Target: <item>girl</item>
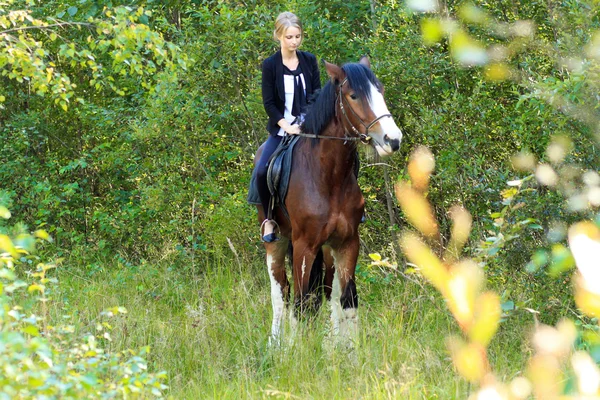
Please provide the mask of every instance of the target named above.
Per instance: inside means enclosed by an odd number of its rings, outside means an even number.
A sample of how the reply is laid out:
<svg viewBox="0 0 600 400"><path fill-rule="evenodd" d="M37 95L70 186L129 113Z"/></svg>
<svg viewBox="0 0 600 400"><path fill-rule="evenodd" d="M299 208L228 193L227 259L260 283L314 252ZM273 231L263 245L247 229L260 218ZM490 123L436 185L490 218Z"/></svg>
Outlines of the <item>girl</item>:
<svg viewBox="0 0 600 400"><path fill-rule="evenodd" d="M267 125L269 136L263 148L263 152L257 166L257 187L265 215L267 215L271 198L266 179L268 160L286 134L300 134L300 128L298 124L292 124L296 119L300 119L305 110L307 102L316 91L321 88L320 75L316 58L313 54L298 50L302 42L303 32L301 23L297 16L290 12L283 12L277 16L273 38L280 43L280 50L265 60L262 65L262 97L265 110L269 118ZM265 219L261 226L263 242L271 242L279 240L275 231L276 225L274 220Z"/></svg>

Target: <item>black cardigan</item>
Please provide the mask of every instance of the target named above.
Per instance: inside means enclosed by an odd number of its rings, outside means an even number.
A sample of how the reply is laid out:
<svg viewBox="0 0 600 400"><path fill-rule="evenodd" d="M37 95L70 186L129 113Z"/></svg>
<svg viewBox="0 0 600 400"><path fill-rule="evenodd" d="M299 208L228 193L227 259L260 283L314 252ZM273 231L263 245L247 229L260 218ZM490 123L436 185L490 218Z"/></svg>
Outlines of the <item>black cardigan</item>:
<svg viewBox="0 0 600 400"><path fill-rule="evenodd" d="M281 52L280 50L262 62L262 95L264 108L269 118L267 125L267 129L270 135L276 136L281 127L276 123L284 117L285 105L285 96L283 72L283 64ZM307 101L310 101L311 95L321 88L320 76L316 57L310 53L297 50L300 67L304 76L306 95Z"/></svg>

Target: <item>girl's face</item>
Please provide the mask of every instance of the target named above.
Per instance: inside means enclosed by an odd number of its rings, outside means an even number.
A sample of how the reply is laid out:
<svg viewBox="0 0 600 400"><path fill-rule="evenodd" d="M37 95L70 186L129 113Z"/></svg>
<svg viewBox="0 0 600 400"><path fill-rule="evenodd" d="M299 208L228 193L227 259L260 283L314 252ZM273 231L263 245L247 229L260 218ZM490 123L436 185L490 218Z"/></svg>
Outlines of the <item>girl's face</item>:
<svg viewBox="0 0 600 400"><path fill-rule="evenodd" d="M292 52L295 51L300 45L302 41L302 30L292 26L287 28L283 35L279 39L282 51Z"/></svg>

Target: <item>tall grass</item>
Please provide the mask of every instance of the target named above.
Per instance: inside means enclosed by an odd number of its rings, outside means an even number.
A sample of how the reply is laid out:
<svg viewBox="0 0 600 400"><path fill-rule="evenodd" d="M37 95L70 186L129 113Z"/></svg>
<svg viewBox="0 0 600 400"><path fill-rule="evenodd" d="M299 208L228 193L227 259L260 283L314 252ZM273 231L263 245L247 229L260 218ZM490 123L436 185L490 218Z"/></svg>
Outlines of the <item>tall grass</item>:
<svg viewBox="0 0 600 400"><path fill-rule="evenodd" d="M60 272L60 292L54 294L55 301L51 315L65 315L67 311L76 318L77 329L84 330L93 325L100 311L115 305L125 306L129 312L113 328L111 341L104 344L113 351L151 345L150 367L156 371L168 371L169 396L175 399L252 399L256 398L309 399L394 399L467 398L469 385L455 374L445 346L445 339L449 333L458 332L441 299L434 291L421 284L417 278L407 279L400 274L393 273L385 278L381 272L369 270L363 259L357 284L360 297L360 337L354 349L332 344L329 335L329 306L324 306L318 315L302 323L293 343L282 348L270 348L267 343L271 320L270 290L266 267L260 258L242 265L232 256L213 263L200 263L193 269L180 260L135 266L114 261L96 270L65 266ZM504 324L491 349L496 370L508 377L517 375L528 356L521 350L526 347L527 320L514 324L509 321Z"/></svg>

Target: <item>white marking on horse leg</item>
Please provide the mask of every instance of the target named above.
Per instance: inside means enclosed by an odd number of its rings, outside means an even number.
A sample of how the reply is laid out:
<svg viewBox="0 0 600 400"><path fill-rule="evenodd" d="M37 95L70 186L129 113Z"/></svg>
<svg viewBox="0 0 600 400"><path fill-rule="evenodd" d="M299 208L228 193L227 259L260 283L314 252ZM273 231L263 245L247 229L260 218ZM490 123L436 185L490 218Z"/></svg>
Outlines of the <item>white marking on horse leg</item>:
<svg viewBox="0 0 600 400"><path fill-rule="evenodd" d="M291 347L295 339L297 333L298 325L298 321L296 317L295 312L292 307L287 311L289 312L289 316L288 327L289 331L287 335L286 335L288 339L288 343Z"/></svg>
<svg viewBox="0 0 600 400"><path fill-rule="evenodd" d="M338 335L340 331L340 324L342 321L343 316L343 312L340 301L341 297L341 289L340 282L338 274L338 269L335 260L335 255L334 257L334 275L332 283L332 291L330 301L331 313L332 331L334 335Z"/></svg>
<svg viewBox="0 0 600 400"><path fill-rule="evenodd" d="M357 308L348 308L343 310L344 316L344 326L346 330L343 334L349 339L355 341L358 337L358 315Z"/></svg>
<svg viewBox="0 0 600 400"><path fill-rule="evenodd" d="M305 274L306 266L306 258L304 255L302 265L302 271L301 280L303 283Z"/></svg>
<svg viewBox="0 0 600 400"><path fill-rule="evenodd" d="M280 343L283 328L284 302L282 288L279 282L275 278L274 273L272 268L273 264L273 257L269 253L267 256L267 264L271 285L271 297L273 312L273 317L271 330L271 334L269 338L269 345L276 345Z"/></svg>

